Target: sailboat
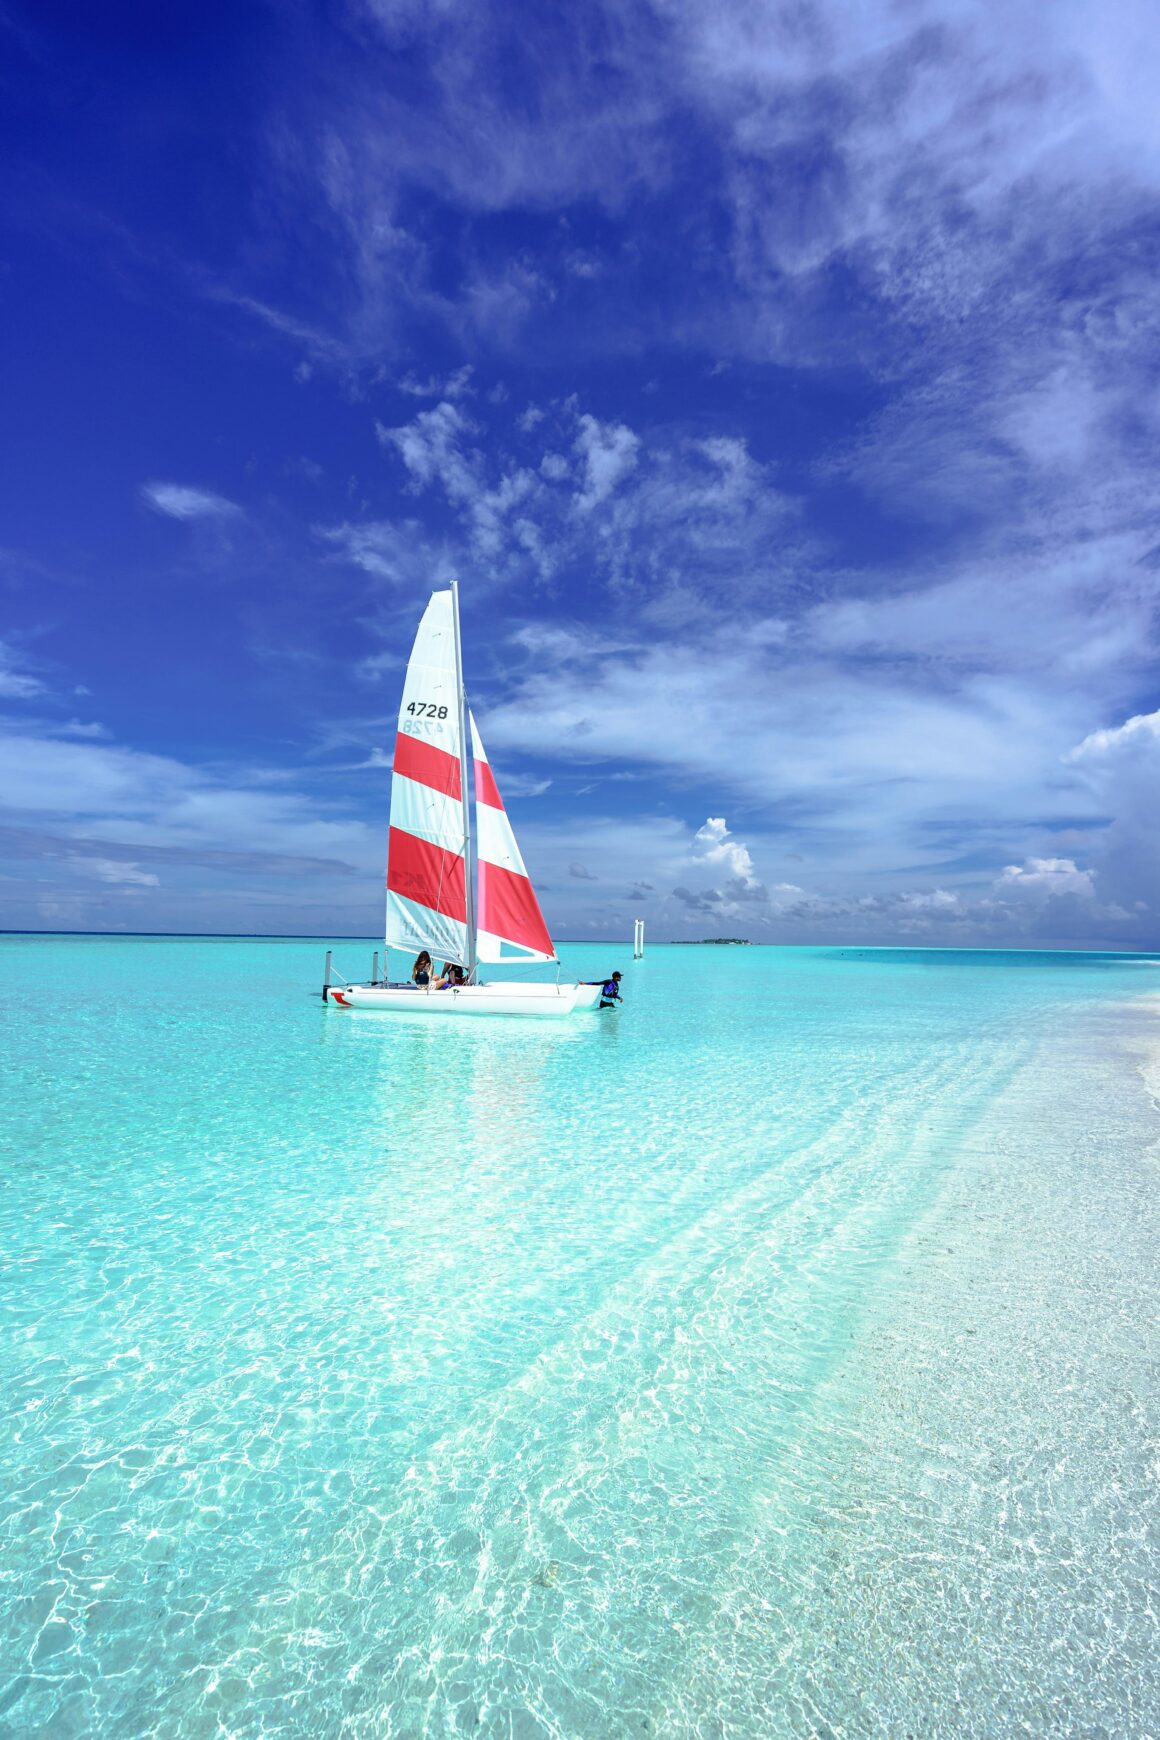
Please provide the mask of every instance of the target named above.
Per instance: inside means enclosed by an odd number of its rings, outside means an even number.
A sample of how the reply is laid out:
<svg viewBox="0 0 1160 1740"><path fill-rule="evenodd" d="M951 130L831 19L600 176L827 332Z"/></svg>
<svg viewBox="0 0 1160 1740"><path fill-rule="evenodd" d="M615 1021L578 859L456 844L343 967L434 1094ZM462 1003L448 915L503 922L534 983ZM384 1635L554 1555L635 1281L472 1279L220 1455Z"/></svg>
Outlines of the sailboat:
<svg viewBox="0 0 1160 1740"><path fill-rule="evenodd" d="M393 760L387 875L385 949L430 954L436 962L452 962L464 968L464 984L439 990L432 984L375 982L324 987L326 1001L342 1008L447 1015L503 1014L557 1018L599 1005L600 986L518 979L484 980L479 967L499 963L558 964L555 951L464 691L457 582L432 594L421 621L406 672ZM474 785L469 786L469 741Z"/></svg>

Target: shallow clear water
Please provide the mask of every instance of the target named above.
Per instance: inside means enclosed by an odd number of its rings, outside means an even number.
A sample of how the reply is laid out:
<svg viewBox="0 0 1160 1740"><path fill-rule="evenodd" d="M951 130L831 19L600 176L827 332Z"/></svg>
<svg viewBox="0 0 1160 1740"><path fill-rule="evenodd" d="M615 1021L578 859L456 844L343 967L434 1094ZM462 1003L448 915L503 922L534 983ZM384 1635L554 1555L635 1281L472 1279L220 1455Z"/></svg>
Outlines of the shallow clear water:
<svg viewBox="0 0 1160 1740"><path fill-rule="evenodd" d="M0 1201L0 1734L62 1736L1147 1735L1160 1731L1156 1608L1158 1124L1146 1077L1160 964L1119 958L756 949L565 950L584 976L624 968L626 1007L564 1023L431 1021L324 1010L317 997L323 942L0 938L3 1195ZM337 949L348 975L368 971L371 943Z"/></svg>

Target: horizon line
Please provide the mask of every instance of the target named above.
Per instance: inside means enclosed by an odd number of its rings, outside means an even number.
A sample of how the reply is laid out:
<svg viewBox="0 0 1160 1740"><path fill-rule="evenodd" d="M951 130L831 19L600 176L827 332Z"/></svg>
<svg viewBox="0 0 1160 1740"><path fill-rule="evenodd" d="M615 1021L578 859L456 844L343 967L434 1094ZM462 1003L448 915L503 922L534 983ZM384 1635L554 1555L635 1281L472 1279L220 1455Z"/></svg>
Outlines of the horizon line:
<svg viewBox="0 0 1160 1740"><path fill-rule="evenodd" d="M1011 946L1000 944L821 942L756 942L749 940L717 943L710 939L672 938L652 940L646 947L682 947L817 948L864 951L1050 954L1096 954L1160 960L1160 948L1114 948L1096 943L1048 944L1036 946ZM0 928L0 937L123 939L293 941L384 942L372 933L309 932L301 933L126 931L104 931ZM631 943L615 938L560 938L561 946L631 947ZM515 961L493 963L501 967L527 964ZM394 952L406 954L410 951L398 949Z"/></svg>

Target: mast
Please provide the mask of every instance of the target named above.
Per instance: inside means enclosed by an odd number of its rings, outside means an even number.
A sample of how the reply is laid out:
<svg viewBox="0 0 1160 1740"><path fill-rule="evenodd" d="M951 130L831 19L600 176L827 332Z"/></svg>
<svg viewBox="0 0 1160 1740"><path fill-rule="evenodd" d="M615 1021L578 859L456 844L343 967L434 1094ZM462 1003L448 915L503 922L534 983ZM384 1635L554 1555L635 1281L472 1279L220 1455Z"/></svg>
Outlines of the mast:
<svg viewBox="0 0 1160 1740"><path fill-rule="evenodd" d="M450 581L454 634L455 669L459 714L460 748L460 775L464 846L464 873L466 908L466 954L465 970L468 983L474 982L476 971L477 942L475 927L474 898L472 806L469 795L468 778L467 711L463 672L458 587L457 579Z"/></svg>

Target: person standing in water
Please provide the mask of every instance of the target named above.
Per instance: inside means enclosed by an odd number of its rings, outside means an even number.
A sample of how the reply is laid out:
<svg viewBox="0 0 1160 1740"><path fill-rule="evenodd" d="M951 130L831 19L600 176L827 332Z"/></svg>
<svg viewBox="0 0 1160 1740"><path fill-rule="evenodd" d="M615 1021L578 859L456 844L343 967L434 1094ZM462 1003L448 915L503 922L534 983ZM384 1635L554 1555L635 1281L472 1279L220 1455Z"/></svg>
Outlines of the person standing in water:
<svg viewBox="0 0 1160 1740"><path fill-rule="evenodd" d="M622 975L619 971L614 971L605 981L584 981L586 985L600 985L601 989L600 1008L609 1008L623 1002L619 987Z"/></svg>

